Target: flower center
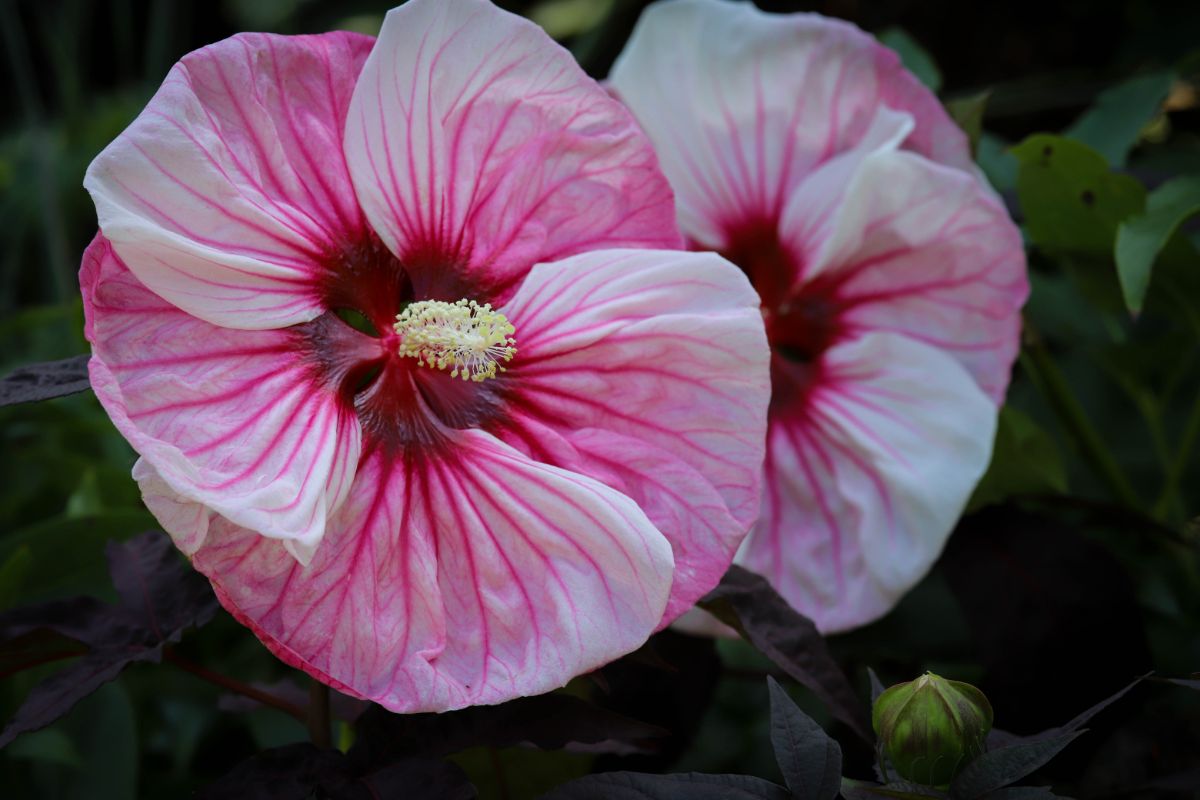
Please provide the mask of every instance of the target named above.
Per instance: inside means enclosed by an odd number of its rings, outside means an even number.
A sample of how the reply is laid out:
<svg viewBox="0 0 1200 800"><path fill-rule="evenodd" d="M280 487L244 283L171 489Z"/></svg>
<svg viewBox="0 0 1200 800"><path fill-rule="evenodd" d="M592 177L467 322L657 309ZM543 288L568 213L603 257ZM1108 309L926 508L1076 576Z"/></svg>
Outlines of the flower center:
<svg viewBox="0 0 1200 800"><path fill-rule="evenodd" d="M481 382L506 370L502 363L511 360L516 352L513 326L504 315L493 310L489 304L480 305L474 301L464 299L453 303L429 300L412 302L397 315L394 329L402 338L399 350L401 356L417 358L418 366L450 371L450 377Z"/></svg>

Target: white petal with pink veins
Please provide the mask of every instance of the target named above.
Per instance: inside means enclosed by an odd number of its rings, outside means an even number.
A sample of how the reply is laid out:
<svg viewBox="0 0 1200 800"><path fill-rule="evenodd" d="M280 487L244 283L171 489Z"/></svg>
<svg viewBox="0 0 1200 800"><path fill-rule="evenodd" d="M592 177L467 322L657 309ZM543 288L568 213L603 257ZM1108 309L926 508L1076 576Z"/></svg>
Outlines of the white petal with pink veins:
<svg viewBox="0 0 1200 800"><path fill-rule="evenodd" d="M138 471L150 508L185 551L194 551L203 540L210 518L196 503L269 537L283 539L296 557L306 561L324 534L327 518L348 494L360 448L361 433L352 409L338 400L332 388L320 385L310 364L304 362L295 331L248 331L220 328L188 315L148 290L117 260L107 242L98 236L85 255L81 276L87 319L86 333L94 348L89 367L93 389L116 425L144 459Z"/></svg>
<svg viewBox="0 0 1200 800"><path fill-rule="evenodd" d="M768 447L763 512L738 561L768 577L785 598L826 632L843 630L870 622L887 612L925 573L937 557L990 458L995 425L995 407L962 366L941 351L898 335L871 333L836 345L825 353L818 375L806 374L800 380L815 380L804 403L773 418Z"/></svg>
<svg viewBox="0 0 1200 800"><path fill-rule="evenodd" d="M758 513L762 448L769 394L768 350L757 298L741 271L714 254L661 251L601 251L534 268L504 312L516 329L518 353L510 364L514 409L559 433L577 449L584 470L604 481L612 480L641 505L676 548L677 575L668 617L674 617L715 585L744 534Z"/></svg>
<svg viewBox="0 0 1200 800"><path fill-rule="evenodd" d="M841 322L852 330L898 332L950 353L968 368L988 394L1000 403L1008 383L1010 368L1018 347L1019 311L1028 294L1024 253L1018 230L1011 223L1003 206L967 173L938 165L908 152L875 151L859 161L853 174L835 182L820 182L820 172L799 187L780 225L783 235L804 240L803 280L819 279L833 284L832 301L842 309ZM835 209L831 221L814 228L814 205Z"/></svg>
<svg viewBox="0 0 1200 800"><path fill-rule="evenodd" d="M313 318L321 312L315 290L321 262L335 247L365 230L342 155L342 131L353 86L372 40L346 32L304 37L243 34L188 54L175 66L145 110L90 166L84 183L95 203L101 230L141 282L182 309L213 324L250 329L281 327Z"/></svg>
<svg viewBox="0 0 1200 800"><path fill-rule="evenodd" d="M219 522L192 562L212 580L223 603L279 656L342 689L400 712L439 711L545 692L640 646L660 622L672 581L671 547L632 500L587 477L535 462L487 434L475 430L448 432L442 455L427 453L412 457L375 450L365 458L351 497L332 521L330 534L307 569L296 564L278 544Z"/></svg>
<svg viewBox="0 0 1200 800"><path fill-rule="evenodd" d="M354 94L346 132L346 155L363 208L384 241L404 261L438 257L457 268L470 270L494 291L505 291L531 264L597 248L619 246L674 246L680 241L674 225L670 191L649 145L626 110L583 73L568 52L552 42L537 26L480 0L414 0L389 13Z"/></svg>
<svg viewBox="0 0 1200 800"><path fill-rule="evenodd" d="M807 14L776 15L759 12L752 4L709 0L667 0L648 7L612 71L609 81L654 141L677 197L683 232L707 247L720 247L724 229L749 220L776 219L799 181L826 160L858 144L881 106L908 113L917 121L906 141L908 147L963 169L972 168L966 139L935 98L903 69L894 53L848 23Z"/></svg>

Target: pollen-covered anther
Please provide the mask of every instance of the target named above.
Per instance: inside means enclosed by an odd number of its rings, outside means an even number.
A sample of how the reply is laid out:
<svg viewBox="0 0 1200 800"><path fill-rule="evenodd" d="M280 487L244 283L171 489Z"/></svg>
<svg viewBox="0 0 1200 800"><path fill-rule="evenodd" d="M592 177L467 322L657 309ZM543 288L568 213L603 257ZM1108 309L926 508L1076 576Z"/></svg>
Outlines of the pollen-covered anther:
<svg viewBox="0 0 1200 800"><path fill-rule="evenodd" d="M513 326L502 313L493 310L489 303L481 305L472 300L463 299L453 303L441 301L420 301L409 304L398 316L394 328L402 338L399 355L416 358L419 365L450 371L450 377L481 382L506 370L502 363L511 360L516 352Z"/></svg>

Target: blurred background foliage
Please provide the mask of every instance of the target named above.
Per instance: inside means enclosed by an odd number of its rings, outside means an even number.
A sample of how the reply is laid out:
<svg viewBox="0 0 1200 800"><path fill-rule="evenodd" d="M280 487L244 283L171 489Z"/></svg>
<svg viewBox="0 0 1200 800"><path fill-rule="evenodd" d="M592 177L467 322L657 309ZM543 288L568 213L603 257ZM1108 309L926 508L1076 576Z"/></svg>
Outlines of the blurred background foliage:
<svg viewBox="0 0 1200 800"><path fill-rule="evenodd" d="M938 566L887 619L829 642L865 695L868 665L889 684L927 670L980 684L996 708L996 726L1021 733L1056 725L1147 670L1184 679L1200 668L1200 456L1200 229L1193 218L1200 199L1200 5L1122 0L973 4L936 0L760 2L772 11L811 10L852 20L894 48L972 135L981 167L1021 225L1028 244L1032 287L1022 352L997 437L994 462ZM0 0L0 80L11 90L0 119L0 370L86 351L75 270L96 225L92 206L80 184L88 162L133 119L180 55L243 29L299 33L343 28L375 33L389 2L302 0ZM48 729L23 736L0 754L0 786L5 797L89 798L177 798L215 779L256 750L308 738L302 725L280 711L240 704L186 670L164 664L135 666ZM82 593L111 597L102 554L104 542L154 527L129 476L134 456L90 395L0 409L0 608ZM457 757L485 798L525 798L595 768L726 771L778 778L768 745L766 661L738 642L706 643L668 633L653 645L664 660L687 666L676 674L637 663L616 665L572 689L676 732L655 756L619 757L520 750L468 751ZM1152 682L1111 713L1042 776L1075 796L1159 796L1195 785L1200 749L1200 694ZM571 49L590 73L602 79L645 3L635 0L543 0L500 4L534 19ZM304 678L273 660L248 632L223 615L178 646L184 658L239 679L302 693ZM0 711L6 718L53 664L9 675L0 658ZM850 770L869 774L871 753L847 745ZM817 719L830 720L811 696L796 697Z"/></svg>

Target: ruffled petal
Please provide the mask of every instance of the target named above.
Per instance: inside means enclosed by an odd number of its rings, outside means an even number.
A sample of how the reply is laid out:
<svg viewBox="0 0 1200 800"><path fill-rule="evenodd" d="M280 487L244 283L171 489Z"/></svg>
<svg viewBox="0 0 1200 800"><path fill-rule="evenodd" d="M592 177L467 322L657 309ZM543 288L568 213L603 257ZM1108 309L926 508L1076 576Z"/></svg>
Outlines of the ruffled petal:
<svg viewBox="0 0 1200 800"><path fill-rule="evenodd" d="M192 563L211 579L223 604L279 657L347 693L369 699L397 712L440 711L548 691L641 645L660 621L672 579L671 547L632 500L586 477L534 462L483 431L447 431L443 450L419 455L373 451L365 456L350 498L331 522L330 533L307 569L296 564L277 543L219 521Z"/></svg>
<svg viewBox="0 0 1200 800"><path fill-rule="evenodd" d="M827 351L817 372L777 370L777 393L792 379L805 388L794 402L775 411L769 436L762 518L747 541L738 561L767 577L793 606L814 620L826 632L846 630L882 617L933 565L975 485L989 462L995 426L995 407L959 363L939 350L898 335L871 333L839 344Z"/></svg>
<svg viewBox="0 0 1200 800"><path fill-rule="evenodd" d="M582 72L568 52L553 42L533 23L501 11L483 0L414 0L389 13L354 94L346 132L346 155L363 208L384 241L406 265L431 263L467 271L494 296L501 295L533 264L599 248L623 246L672 247L679 245L670 190L650 146L625 108Z"/></svg>
<svg viewBox="0 0 1200 800"><path fill-rule="evenodd" d="M915 125L904 146L957 168L973 169L966 137L950 119L936 98L902 67L896 54L848 23L809 14L778 15L761 12L750 3L733 3L722 0L664 0L648 7L609 76L612 85L656 144L663 168L675 189L683 232L707 248L722 249L729 229L764 220L776 220L799 181L823 162L856 145L870 127L880 106L911 116Z"/></svg>
<svg viewBox="0 0 1200 800"><path fill-rule="evenodd" d="M342 132L351 91L373 40L368 37L342 32L313 36L239 35L186 55L173 69L141 115L91 163L84 182L96 205L101 230L139 280L160 296L201 319L223 326L251 329L280 327L312 319L321 312L316 291L323 261L342 244L362 238L366 229L342 156Z"/></svg>
<svg viewBox="0 0 1200 800"><path fill-rule="evenodd" d="M867 154L829 181L821 170L799 186L780 224L781 234L793 241L804 265L803 282L824 284L822 291L840 310L839 323L851 331L884 331L903 334L949 353L959 360L997 403L1002 401L1019 344L1020 310L1028 294L1024 252L1019 232L998 200L968 174L903 151L878 150ZM836 161L828 169L840 169Z"/></svg>
<svg viewBox="0 0 1200 800"><path fill-rule="evenodd" d="M766 412L770 391L769 354L756 294L738 269L714 254L654 251L600 251L534 267L504 312L515 327L518 353L509 366L514 427L505 435L535 457L585 471L635 499L675 548L676 576L667 623L717 583L758 512ZM529 427L533 422L559 434L570 446L567 453L546 449L547 435Z"/></svg>
<svg viewBox="0 0 1200 800"><path fill-rule="evenodd" d="M151 292L120 262L107 242L99 235L85 253L81 274L87 335L94 352L88 367L94 391L120 431L142 457L135 474L146 493L148 506L185 552L194 552L202 543L214 513L282 541L295 557L307 560L325 532L326 520L348 494L359 454L361 434L353 409L320 381L304 357L298 331L248 331L219 328L189 315Z"/></svg>

